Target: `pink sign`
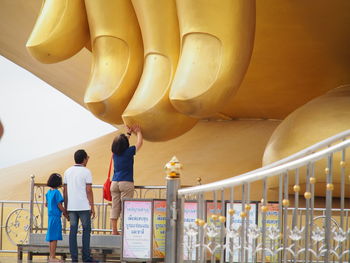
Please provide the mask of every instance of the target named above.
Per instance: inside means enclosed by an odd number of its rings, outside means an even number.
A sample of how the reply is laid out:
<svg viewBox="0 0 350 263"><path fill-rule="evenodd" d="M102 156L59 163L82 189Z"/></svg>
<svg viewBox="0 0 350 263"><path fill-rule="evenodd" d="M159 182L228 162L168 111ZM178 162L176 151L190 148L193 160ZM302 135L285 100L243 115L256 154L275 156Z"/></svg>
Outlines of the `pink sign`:
<svg viewBox="0 0 350 263"><path fill-rule="evenodd" d="M151 248L152 234L152 201L134 201L128 200L124 202L123 225L123 258L134 259L149 259L153 256L151 254L152 250Z"/></svg>

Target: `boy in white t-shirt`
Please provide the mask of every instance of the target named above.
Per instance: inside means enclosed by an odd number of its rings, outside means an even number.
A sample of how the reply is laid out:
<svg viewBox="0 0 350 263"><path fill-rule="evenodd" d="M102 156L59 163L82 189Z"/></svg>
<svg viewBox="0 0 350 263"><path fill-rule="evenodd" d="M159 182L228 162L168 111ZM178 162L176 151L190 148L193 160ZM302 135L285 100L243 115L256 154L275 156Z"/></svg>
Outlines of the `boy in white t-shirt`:
<svg viewBox="0 0 350 263"><path fill-rule="evenodd" d="M77 235L79 222L79 218L83 226L82 244L82 258L84 262L98 262L91 257L90 252L91 217L95 217L93 192L92 191L92 175L90 170L86 167L89 157L85 151L86 150L77 150L74 155L75 165L67 169L64 174L64 201L65 207L68 212L70 223L69 245L72 262L78 262L78 256Z"/></svg>

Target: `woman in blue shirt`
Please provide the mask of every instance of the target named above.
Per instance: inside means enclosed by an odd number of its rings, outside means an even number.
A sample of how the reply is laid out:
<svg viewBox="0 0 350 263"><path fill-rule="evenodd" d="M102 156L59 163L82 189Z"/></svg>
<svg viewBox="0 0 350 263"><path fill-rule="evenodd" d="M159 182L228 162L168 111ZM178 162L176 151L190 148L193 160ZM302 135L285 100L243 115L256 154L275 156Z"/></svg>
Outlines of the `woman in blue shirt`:
<svg viewBox="0 0 350 263"><path fill-rule="evenodd" d="M139 126L135 126L128 128L127 134L121 134L117 136L112 143L112 147L114 166L114 172L111 186L112 202L111 215L112 235L119 235L117 224L119 218L121 213L121 200L125 198L133 198L134 190L134 177L133 172L134 160L134 156L141 147L143 143L143 137ZM135 146L129 146L129 138L133 132L137 136L137 140Z"/></svg>

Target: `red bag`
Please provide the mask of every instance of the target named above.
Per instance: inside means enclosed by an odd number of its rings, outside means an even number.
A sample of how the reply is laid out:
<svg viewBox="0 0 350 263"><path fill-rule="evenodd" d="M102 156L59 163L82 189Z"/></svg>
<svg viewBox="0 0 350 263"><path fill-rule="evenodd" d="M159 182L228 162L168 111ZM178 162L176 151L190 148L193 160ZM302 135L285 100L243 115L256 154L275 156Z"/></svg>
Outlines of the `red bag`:
<svg viewBox="0 0 350 263"><path fill-rule="evenodd" d="M110 192L111 183L110 176L112 167L113 157L113 155L110 162L109 170L108 175L108 176L103 186L103 198L108 201L112 201L111 190Z"/></svg>

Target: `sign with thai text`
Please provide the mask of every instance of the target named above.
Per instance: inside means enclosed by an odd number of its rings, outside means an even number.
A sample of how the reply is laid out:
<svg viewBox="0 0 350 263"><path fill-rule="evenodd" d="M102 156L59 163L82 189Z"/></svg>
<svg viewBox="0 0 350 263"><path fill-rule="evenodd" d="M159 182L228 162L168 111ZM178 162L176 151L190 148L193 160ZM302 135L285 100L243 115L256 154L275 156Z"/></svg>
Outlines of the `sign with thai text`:
<svg viewBox="0 0 350 263"><path fill-rule="evenodd" d="M123 219L123 242L122 255L123 259L151 259L152 245L152 201L124 200Z"/></svg>
<svg viewBox="0 0 350 263"><path fill-rule="evenodd" d="M166 223L166 201L164 200L155 200L153 205L154 209L153 220L153 258L164 258L165 256L165 245Z"/></svg>

